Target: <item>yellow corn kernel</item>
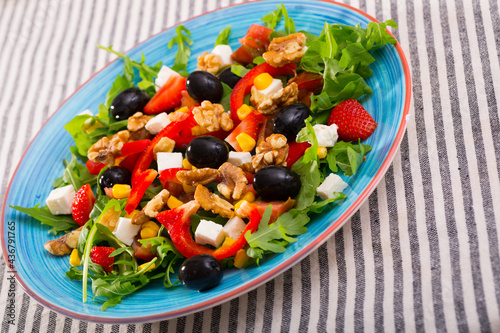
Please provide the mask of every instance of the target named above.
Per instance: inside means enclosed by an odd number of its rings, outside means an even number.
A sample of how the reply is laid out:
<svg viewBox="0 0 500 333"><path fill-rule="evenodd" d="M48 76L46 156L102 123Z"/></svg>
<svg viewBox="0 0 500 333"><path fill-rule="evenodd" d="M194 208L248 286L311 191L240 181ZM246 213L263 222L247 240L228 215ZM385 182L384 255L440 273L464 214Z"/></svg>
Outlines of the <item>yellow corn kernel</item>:
<svg viewBox="0 0 500 333"><path fill-rule="evenodd" d="M243 152L248 152L252 151L256 144L256 141L252 137L245 133L241 133L235 138Z"/></svg>
<svg viewBox="0 0 500 333"><path fill-rule="evenodd" d="M220 246L222 247L227 246L231 246L235 241L235 240L229 237L226 237L222 245Z"/></svg>
<svg viewBox="0 0 500 333"><path fill-rule="evenodd" d="M246 104L243 104L237 111L238 118L241 120L242 120L251 113L252 113L253 109L252 107Z"/></svg>
<svg viewBox="0 0 500 333"><path fill-rule="evenodd" d="M173 209L178 207L184 204L183 203L183 202L179 200L173 196L170 196L168 200L167 199L167 204L170 209Z"/></svg>
<svg viewBox="0 0 500 333"><path fill-rule="evenodd" d="M184 158L182 164L183 168L186 169L192 169L192 166L187 159L188 158Z"/></svg>
<svg viewBox="0 0 500 333"><path fill-rule="evenodd" d="M182 107L176 110L176 112L187 112L188 110L189 109L185 106L183 107Z"/></svg>
<svg viewBox="0 0 500 333"><path fill-rule="evenodd" d="M204 127L200 125L196 125L198 126L194 126L191 130L193 136L202 135L208 133L208 130Z"/></svg>
<svg viewBox="0 0 500 333"><path fill-rule="evenodd" d="M138 271L139 271L145 268L149 263L149 262L142 264L139 266L138 267ZM156 267L155 263L152 263L150 267L144 272L146 272L155 268Z"/></svg>
<svg viewBox="0 0 500 333"><path fill-rule="evenodd" d="M157 236L158 230L152 229L154 228L147 227L142 229L141 228L140 235L142 239L145 239L152 238Z"/></svg>
<svg viewBox="0 0 500 333"><path fill-rule="evenodd" d="M184 192L187 194L189 194L195 192L195 189L197 189L193 186L188 185L183 183L182 185L183 187Z"/></svg>
<svg viewBox="0 0 500 333"><path fill-rule="evenodd" d="M273 77L269 74L267 73L263 73L254 78L254 82L253 82L255 87L259 90L263 90L270 86L273 81Z"/></svg>
<svg viewBox="0 0 500 333"><path fill-rule="evenodd" d="M244 249L240 249L235 256L234 262L234 266L238 268L242 268L246 262L248 259L249 261L249 257Z"/></svg>
<svg viewBox="0 0 500 333"><path fill-rule="evenodd" d="M234 211L237 211L243 202L247 200L242 200L244 199L237 201L234 205Z"/></svg>
<svg viewBox="0 0 500 333"><path fill-rule="evenodd" d="M245 200L249 202L249 203L254 202L256 198L255 197L254 193L249 191L250 192L246 192L242 198L241 199L241 200Z"/></svg>
<svg viewBox="0 0 500 333"><path fill-rule="evenodd" d="M77 249L73 249L70 256L70 262L69 260L70 265L76 267L80 266L81 262L81 258L80 257Z"/></svg>
<svg viewBox="0 0 500 333"><path fill-rule="evenodd" d="M133 219L134 216L140 212L139 210L135 210L130 214L126 213L124 217L126 218Z"/></svg>
<svg viewBox="0 0 500 333"><path fill-rule="evenodd" d="M327 152L327 148L323 147L318 147L318 152L317 154L319 159L323 159L326 158Z"/></svg>
<svg viewBox="0 0 500 333"><path fill-rule="evenodd" d="M115 184L112 189L113 198L120 199L128 198L131 192L131 186L126 184Z"/></svg>
<svg viewBox="0 0 500 333"><path fill-rule="evenodd" d="M156 223L152 221L149 221L141 225L141 229L149 228L154 230L157 233L159 229L159 227Z"/></svg>

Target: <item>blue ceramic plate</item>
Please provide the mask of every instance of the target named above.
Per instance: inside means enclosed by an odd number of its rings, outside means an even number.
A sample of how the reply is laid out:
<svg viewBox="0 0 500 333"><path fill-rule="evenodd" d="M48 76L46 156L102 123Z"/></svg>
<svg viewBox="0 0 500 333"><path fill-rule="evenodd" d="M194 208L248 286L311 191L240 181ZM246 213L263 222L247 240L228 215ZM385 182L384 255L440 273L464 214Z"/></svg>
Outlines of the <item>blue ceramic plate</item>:
<svg viewBox="0 0 500 333"><path fill-rule="evenodd" d="M265 258L261 265L242 270L232 269L226 270L223 282L217 287L204 293L194 292L182 287L167 290L159 283L154 283L135 294L124 299L123 303L102 312L99 303L91 301L82 304L82 283L68 280L63 274L68 268L68 258L53 257L43 249L43 244L52 238L37 221L8 207L12 205L31 207L39 203L43 205L52 187L53 180L60 176L63 169L62 159L70 157L69 148L72 144L72 138L62 127L82 110L89 109L96 113L115 77L122 72L123 63L119 61L112 62L77 90L48 121L33 141L21 161L10 184L3 208L2 247L4 258L8 258L9 225L15 227L15 268L18 281L28 294L44 305L67 316L90 321L116 323L146 322L172 318L214 306L251 290L271 279L302 259L333 235L369 195L383 176L392 160L404 133L410 100L410 80L408 67L400 45L384 47L373 54L377 61L371 66L374 74L367 82L375 92L361 101L378 123L378 128L366 142L374 147L365 162L355 176L348 179L347 200L337 207L326 211L322 216L313 219L308 225L309 231L288 247L286 253ZM205 14L183 23L191 31L194 42L189 70L195 70L197 56L203 52L211 49L219 32L228 25L232 26L230 45L235 49L239 46L238 39L243 36L251 24L258 23L261 17L276 8L281 0L241 4ZM295 21L297 29L319 34L326 22L353 25L360 23L363 28L374 19L361 11L336 3L324 1L298 1L286 1L286 6L290 15ZM174 36L175 28L170 28L147 40L126 53L133 58L139 60L143 52L150 65L160 61L167 65L173 65L174 53L168 50L167 43Z"/></svg>

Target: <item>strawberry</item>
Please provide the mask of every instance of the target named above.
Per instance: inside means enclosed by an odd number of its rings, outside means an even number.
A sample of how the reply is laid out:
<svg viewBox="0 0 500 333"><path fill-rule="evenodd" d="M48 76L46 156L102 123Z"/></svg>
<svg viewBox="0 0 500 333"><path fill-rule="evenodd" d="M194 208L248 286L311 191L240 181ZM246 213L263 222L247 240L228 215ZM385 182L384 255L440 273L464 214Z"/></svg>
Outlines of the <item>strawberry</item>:
<svg viewBox="0 0 500 333"><path fill-rule="evenodd" d="M93 263L101 265L103 268L108 274L112 272L114 260L114 257L109 257L110 254L115 251L115 249L111 247L95 246L91 248L90 258Z"/></svg>
<svg viewBox="0 0 500 333"><path fill-rule="evenodd" d="M81 226L85 224L89 220L89 216L93 208L95 202L95 198L93 193L89 184L85 184L77 191L74 197L72 205L72 214L74 221Z"/></svg>
<svg viewBox="0 0 500 333"><path fill-rule="evenodd" d="M349 141L357 141L359 138L363 140L367 138L373 133L377 126L377 124L372 117L357 100L352 99L348 99L337 105L333 110L328 120L328 125L335 124L339 127L337 131L340 140Z"/></svg>

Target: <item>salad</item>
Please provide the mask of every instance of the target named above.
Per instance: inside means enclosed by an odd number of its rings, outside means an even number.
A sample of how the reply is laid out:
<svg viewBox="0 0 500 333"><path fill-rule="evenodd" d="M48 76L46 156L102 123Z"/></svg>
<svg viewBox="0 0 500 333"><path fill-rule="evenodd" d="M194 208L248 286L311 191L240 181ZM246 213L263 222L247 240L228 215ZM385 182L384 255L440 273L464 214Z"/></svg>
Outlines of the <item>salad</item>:
<svg viewBox="0 0 500 333"><path fill-rule="evenodd" d="M138 61L107 47L99 47L115 54L124 61L123 73L116 78L98 110L84 111L72 119L65 127L75 140L69 161L63 160L65 168L61 177L56 180L44 206L12 207L48 225L56 238L43 245L51 255L67 257L69 263L66 278L82 281L82 301L88 301L87 284L91 283L94 299L102 303L102 310L120 303L124 297L151 283L162 283L166 288L181 287L202 291L223 283L224 269L244 269L266 259L266 254L286 252L286 246L306 231L311 216L347 198L343 192L348 184L338 175L353 176L370 153L371 146L361 143L376 130L377 123L356 99L373 91L364 80L372 74L369 65L375 60L369 51L397 42L385 29L396 26L392 20L381 23L369 23L367 28L326 23L320 36L298 30L282 4L262 19L263 24L253 24L239 40L241 45L233 52L229 45L230 27L224 28L215 39L214 48L197 56L197 69L189 74L187 64L191 57L189 31L181 25L168 46L177 50L174 63L169 67L162 64L148 65L144 56Z"/></svg>

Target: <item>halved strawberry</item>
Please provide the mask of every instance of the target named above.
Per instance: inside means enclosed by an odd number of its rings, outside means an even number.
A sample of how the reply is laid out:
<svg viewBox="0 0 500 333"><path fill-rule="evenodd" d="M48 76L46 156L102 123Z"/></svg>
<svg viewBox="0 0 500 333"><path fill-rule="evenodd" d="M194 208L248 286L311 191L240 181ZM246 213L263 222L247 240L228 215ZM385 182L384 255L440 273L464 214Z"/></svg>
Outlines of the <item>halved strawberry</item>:
<svg viewBox="0 0 500 333"><path fill-rule="evenodd" d="M258 116L253 113L251 113L243 119L241 123L235 128L233 130L224 140L229 143L236 151L241 152L243 151L239 145L236 139L237 136L242 133L245 133L257 141L257 137L259 132L259 125Z"/></svg>
<svg viewBox="0 0 500 333"><path fill-rule="evenodd" d="M100 247L95 246L91 248L90 258L93 263L101 265L103 268L108 274L112 272L114 260L114 257L109 257L110 254L115 251L115 249L111 247L104 247L100 246Z"/></svg>
<svg viewBox="0 0 500 333"><path fill-rule="evenodd" d="M370 114L369 114L357 100L352 99L348 99L337 105L332 111L328 121L328 125L335 124L339 127L337 131L340 140L349 141L356 141L359 139L363 140L369 137L373 133L377 126L377 124Z"/></svg>
<svg viewBox="0 0 500 333"><path fill-rule="evenodd" d="M90 186L90 184L85 184L77 191L74 197L72 205L72 214L74 221L81 226L85 224L89 220L89 216L93 208L95 202L95 198Z"/></svg>

